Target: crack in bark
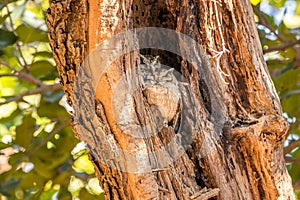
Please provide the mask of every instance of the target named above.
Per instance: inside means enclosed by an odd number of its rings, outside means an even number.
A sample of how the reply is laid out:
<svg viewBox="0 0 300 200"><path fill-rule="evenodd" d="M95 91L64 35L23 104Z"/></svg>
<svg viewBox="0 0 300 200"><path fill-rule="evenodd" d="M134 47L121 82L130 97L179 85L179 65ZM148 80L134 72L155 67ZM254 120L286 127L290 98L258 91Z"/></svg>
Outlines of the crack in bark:
<svg viewBox="0 0 300 200"><path fill-rule="evenodd" d="M106 198L113 199L139 199L143 198L164 199L189 199L191 196L199 200L201 196L195 194L204 187L210 187L213 194L220 190L219 199L258 199L262 197L269 199L274 199L287 197L292 198L292 190L289 186L290 180L284 167L284 161L280 149L287 130L287 123L280 117L281 111L279 101L260 53L261 49L257 41L253 39L257 37L251 11L249 1L225 0L218 9L219 15L223 18L219 21L224 28L218 33L216 21L212 11L214 1L190 1L184 0L180 2L171 0L161 1L112 1L120 6L118 10L111 8L112 2L100 1L103 9L109 8L105 15L108 24L100 25L92 22L93 17L98 20L99 14L97 1L90 0L89 13L90 17L89 28L93 26L95 32L89 31L89 44L87 44L88 35L87 18L87 1L62 0L52 0L47 15L47 24L49 28L49 36L55 60L62 80L61 82L67 96L69 104L72 105L71 97L78 95L87 95L77 110L81 112L93 112L96 108L98 117L81 122L86 123L85 130L79 128L77 123L73 127L78 137L89 143L88 147L101 185L106 192ZM87 45L91 51L97 44L117 32L131 27L158 26L169 28L187 34L192 37L208 51L210 47L217 47L221 44L220 33L224 36L224 41L231 52L219 63L231 76L227 77L228 85L222 84L214 63L208 58L203 58L203 65L194 67L183 62L173 63L188 79L193 89L198 88L197 99L194 103L184 102L191 107L182 114L192 116L197 113L196 123L191 116L187 118L187 132L182 134L182 138L195 136L193 143L181 157L169 166L169 171L157 171L147 174L131 174L114 170L101 162L105 146L99 146L101 135L110 139L110 148L120 144L129 149L134 149L134 141L128 142L128 138L117 129L111 117L110 109L104 101L110 101L110 90L100 94L107 97L97 97L102 101L97 101L94 110L87 109L87 102L93 101L94 96L87 89L84 94L72 94L76 74L87 52ZM130 57L125 57L123 61L113 66L111 72L107 78L113 77L108 84L114 83L114 79L128 69L128 64L135 67L136 63L130 63ZM167 141L176 134L171 130L162 130L160 140L147 141L147 149L151 150ZM207 136L211 148L204 159L201 154L201 148ZM116 160L111 165L116 168L124 164L123 160ZM91 87L83 79L81 87ZM98 29L102 31L99 37L94 37ZM118 24L113 23L115 18L120 19ZM94 129L98 130L96 134L89 134ZM167 53L155 55L162 55L165 60ZM208 197L209 193L204 194L204 198ZM101 81L101 87L106 86ZM179 46L182 50L186 48Z"/></svg>

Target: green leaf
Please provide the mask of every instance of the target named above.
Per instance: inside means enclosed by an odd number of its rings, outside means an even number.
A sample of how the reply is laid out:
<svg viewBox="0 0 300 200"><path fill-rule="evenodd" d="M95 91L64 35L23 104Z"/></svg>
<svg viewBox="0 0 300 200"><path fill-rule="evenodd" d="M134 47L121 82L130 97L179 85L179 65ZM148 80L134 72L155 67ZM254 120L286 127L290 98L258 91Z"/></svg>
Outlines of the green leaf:
<svg viewBox="0 0 300 200"><path fill-rule="evenodd" d="M275 29L277 29L277 26L274 19L274 16L267 15L266 13L262 12L262 14L264 18L265 21L266 19L265 23L267 23Z"/></svg>
<svg viewBox="0 0 300 200"><path fill-rule="evenodd" d="M299 15L300 15L300 1L296 1L297 5L296 6L295 13Z"/></svg>
<svg viewBox="0 0 300 200"><path fill-rule="evenodd" d="M41 176L45 177L46 178L51 178L51 177L47 175L55 176L54 175L59 168L60 173L61 172L63 171L63 164L71 157L70 154L71 149L73 149L75 145L78 141L77 142L73 136L73 135L70 128L67 129L70 129L70 130L66 130L64 129L59 132L59 137L58 138L52 137L49 142L50 142L54 145L51 149L47 148L47 145L42 146L40 149L30 156L30 161L34 163L35 167L36 166L34 170ZM56 125L59 126L59 124ZM47 133L50 134L52 133Z"/></svg>
<svg viewBox="0 0 300 200"><path fill-rule="evenodd" d="M53 56L54 55L50 52L46 51L42 51L38 52L31 54L36 57L47 58L52 58Z"/></svg>
<svg viewBox="0 0 300 200"><path fill-rule="evenodd" d="M296 55L295 50L291 48L289 48L283 51L280 51L280 55L286 60L289 60L290 62L293 61Z"/></svg>
<svg viewBox="0 0 300 200"><path fill-rule="evenodd" d="M44 98L43 101L42 100L40 106L37 110L39 116L44 117L52 118L61 117L65 117L70 116L67 112L64 107L61 106L57 103L52 103L44 101Z"/></svg>
<svg viewBox="0 0 300 200"><path fill-rule="evenodd" d="M18 118L22 113L17 107L16 110L13 111L10 115L6 117L0 118L0 123L3 124L4 124L9 127L15 124L15 120L17 116Z"/></svg>
<svg viewBox="0 0 300 200"><path fill-rule="evenodd" d="M286 91L295 89L295 87L297 87L295 83L297 83L299 80L300 69L295 69L297 70L288 70L284 73L275 81L277 89L278 89L282 92L286 92Z"/></svg>
<svg viewBox="0 0 300 200"><path fill-rule="evenodd" d="M71 181L69 180L72 174L69 172L62 172L64 173L59 173L55 178L53 181L53 184L58 184L65 183L67 184Z"/></svg>
<svg viewBox="0 0 300 200"><path fill-rule="evenodd" d="M88 155L84 155L75 160L74 164L73 162L74 168L74 170L77 172L84 172L88 174L93 174L94 172L94 167L91 161L89 160Z"/></svg>
<svg viewBox="0 0 300 200"><path fill-rule="evenodd" d="M251 4L255 6L259 4L261 1L262 0L250 0Z"/></svg>
<svg viewBox="0 0 300 200"><path fill-rule="evenodd" d="M36 152L30 156L30 160L34 165L35 166L33 170L36 173L40 176L45 179L52 179L52 177L56 174L55 170L54 166L55 167L56 159L55 157L51 155L51 151L45 147L42 147Z"/></svg>
<svg viewBox="0 0 300 200"><path fill-rule="evenodd" d="M9 163L13 168L17 168L18 165L19 167L19 164L23 161L24 153L16 153L11 155L10 155L9 159Z"/></svg>
<svg viewBox="0 0 300 200"><path fill-rule="evenodd" d="M268 61L267 59L267 64L270 71L275 70L273 69L278 69L282 68L286 65L288 61L283 60L279 59L269 59Z"/></svg>
<svg viewBox="0 0 300 200"><path fill-rule="evenodd" d="M0 49L15 43L17 39L17 35L16 37L15 34L9 31L8 31L1 29L0 30Z"/></svg>
<svg viewBox="0 0 300 200"><path fill-rule="evenodd" d="M103 199L98 197L100 196L94 195L93 195L90 193L84 188L80 190L79 198L82 199L96 200L96 199L100 200L98 199L102 200Z"/></svg>
<svg viewBox="0 0 300 200"><path fill-rule="evenodd" d="M44 42L48 42L48 38L47 33L41 30L37 29L34 28L24 24L21 24L16 30L16 32L19 38L19 40L26 44L29 43L36 42L34 41Z"/></svg>
<svg viewBox="0 0 300 200"><path fill-rule="evenodd" d="M284 6L286 0L268 0L270 1L268 2L276 8L280 8Z"/></svg>
<svg viewBox="0 0 300 200"><path fill-rule="evenodd" d="M30 65L30 73L35 77L40 78L45 76L55 70L56 70L54 66L48 61L46 60L39 60L41 61L37 61Z"/></svg>
<svg viewBox="0 0 300 200"><path fill-rule="evenodd" d="M300 178L300 169L299 171L300 167L300 164L298 163L293 163L292 162L291 167L289 171L291 173L289 173L291 177L293 180L294 181L299 180Z"/></svg>
<svg viewBox="0 0 300 200"><path fill-rule="evenodd" d="M0 142L0 150L2 150L6 148L12 146L9 144L7 144ZM1 155L1 154L0 153L0 155Z"/></svg>
<svg viewBox="0 0 300 200"><path fill-rule="evenodd" d="M88 181L88 183L86 187L86 188L91 194L98 195L102 195L100 194L104 193L103 189L101 188L99 184L99 180L95 177L94 178L90 178Z"/></svg>
<svg viewBox="0 0 300 200"><path fill-rule="evenodd" d="M68 190L68 186L70 181L70 177L72 176L69 176L67 180L68 182L68 184L62 184L60 188L60 191L58 197L59 200L72 200L72 196L70 192Z"/></svg>
<svg viewBox="0 0 300 200"><path fill-rule="evenodd" d="M26 148L29 145L33 138L33 134L35 131L35 119L33 119L30 115L29 117L28 115L24 117L21 125L16 127L16 138L14 141L14 143Z"/></svg>
<svg viewBox="0 0 300 200"><path fill-rule="evenodd" d="M299 104L300 100L299 95L293 95L288 98L283 99L282 102L282 107L284 111L285 112L287 112L290 116L290 113L295 112L293 111L298 111L299 113Z"/></svg>
<svg viewBox="0 0 300 200"><path fill-rule="evenodd" d="M31 188L39 188L43 187L44 184L47 179L46 179L38 174L33 170L32 170L28 173L24 173L22 170L21 178L22 176L22 180L20 184L20 188L27 190Z"/></svg>
<svg viewBox="0 0 300 200"><path fill-rule="evenodd" d="M283 68L283 70L281 72L280 76L289 71L290 71L294 70L295 62L293 61L289 63Z"/></svg>
<svg viewBox="0 0 300 200"><path fill-rule="evenodd" d="M51 200L54 194L58 192L57 190L53 189L50 190L42 193L39 199L42 200Z"/></svg>
<svg viewBox="0 0 300 200"><path fill-rule="evenodd" d="M9 15L7 14L3 16L0 16L0 24L4 23L4 22L7 18Z"/></svg>

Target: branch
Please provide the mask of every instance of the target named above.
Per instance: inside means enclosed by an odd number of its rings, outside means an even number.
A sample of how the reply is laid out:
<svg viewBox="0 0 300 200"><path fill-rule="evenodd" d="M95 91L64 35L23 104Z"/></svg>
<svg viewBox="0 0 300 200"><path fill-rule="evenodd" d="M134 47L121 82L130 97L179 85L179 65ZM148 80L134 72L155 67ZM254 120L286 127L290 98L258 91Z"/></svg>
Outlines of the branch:
<svg viewBox="0 0 300 200"><path fill-rule="evenodd" d="M285 161L288 163L296 163L300 164L300 158L286 157L285 156Z"/></svg>
<svg viewBox="0 0 300 200"><path fill-rule="evenodd" d="M42 140L39 144L29 151L28 152L26 155L28 157L34 153L47 143L52 137L65 127L71 122L68 120L67 120L65 121L53 130L47 137Z"/></svg>
<svg viewBox="0 0 300 200"><path fill-rule="evenodd" d="M16 75L14 74L9 73L5 74L0 74L0 78L3 77L8 77L13 76L11 77L16 77Z"/></svg>
<svg viewBox="0 0 300 200"><path fill-rule="evenodd" d="M284 95L283 94L283 98L287 98L291 96L296 94L300 94L300 90L298 89L299 90L295 90L288 92Z"/></svg>
<svg viewBox="0 0 300 200"><path fill-rule="evenodd" d="M21 80L26 81L38 86L45 86L45 84L43 82L36 78L31 75L32 74L21 72L17 72L16 74L16 78L17 77Z"/></svg>
<svg viewBox="0 0 300 200"><path fill-rule="evenodd" d="M295 149L295 148L300 146L300 140L294 140L290 142L288 146L284 148L284 155L288 154L289 153L294 149Z"/></svg>
<svg viewBox="0 0 300 200"><path fill-rule="evenodd" d="M22 62L16 54L15 55L17 59L17 60L22 67L23 67L28 74L30 71L29 65L27 63L27 61L26 61L24 56L20 45L18 41L15 43L16 47L16 48L20 55L20 57L22 60Z"/></svg>
<svg viewBox="0 0 300 200"><path fill-rule="evenodd" d="M12 70L13 71L19 71L17 69L7 64L0 61L0 65L2 65Z"/></svg>
<svg viewBox="0 0 300 200"><path fill-rule="evenodd" d="M300 180L296 181L294 184L293 182L293 186L295 190L300 190Z"/></svg>
<svg viewBox="0 0 300 200"><path fill-rule="evenodd" d="M275 51L283 50L287 48L291 47L297 44L300 44L300 40L292 40L280 45L269 47L267 49L263 49L263 53L267 53Z"/></svg>
<svg viewBox="0 0 300 200"><path fill-rule="evenodd" d="M276 33L276 29L270 25L269 21L264 17L262 13L257 6L253 6L253 10L256 15L257 15L258 19L258 23L259 23L263 26L267 28L280 40L284 42L286 42L286 40L278 34Z"/></svg>
<svg viewBox="0 0 300 200"><path fill-rule="evenodd" d="M31 74L20 71L17 70L8 64L4 63L0 61L0 65L6 66L8 68L14 71L12 72L14 73L8 74L0 74L0 77L9 76L13 76L19 78L21 80L29 82L35 85L40 86L44 85L44 83L38 79L31 75Z"/></svg>
<svg viewBox="0 0 300 200"><path fill-rule="evenodd" d="M38 86L42 86L45 85L43 82L38 79L37 79L30 74L22 72L14 72L16 73L12 73L0 74L0 78L3 77L15 77L21 80L26 81L33 84Z"/></svg>
<svg viewBox="0 0 300 200"><path fill-rule="evenodd" d="M48 85L43 85L37 88L30 90L19 95L11 98L3 102L0 102L0 106L14 101L17 101L21 99L25 96L36 94L46 91L51 90L56 90L62 87L60 85L59 83L54 83L56 84Z"/></svg>

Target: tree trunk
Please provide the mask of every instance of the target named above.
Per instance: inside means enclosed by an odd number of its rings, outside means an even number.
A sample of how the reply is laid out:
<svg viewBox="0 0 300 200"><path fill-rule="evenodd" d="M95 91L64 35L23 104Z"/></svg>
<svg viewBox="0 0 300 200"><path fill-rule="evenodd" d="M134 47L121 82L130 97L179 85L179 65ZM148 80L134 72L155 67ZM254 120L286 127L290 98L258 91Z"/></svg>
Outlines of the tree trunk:
<svg viewBox="0 0 300 200"><path fill-rule="evenodd" d="M248 0L204 1L191 1L115 0L111 1L93 0L52 0L47 15L50 42L61 78L61 82L69 103L75 110L73 129L79 139L86 142L96 173L107 199L268 199L295 199L283 156L282 146L289 125L283 118L279 100L265 64L254 21L251 6ZM143 71L143 66L150 67L161 67L159 72L171 75L172 80L164 84L148 86L141 77L142 73L158 78L154 72ZM138 29L130 35L132 38L113 41L103 44L105 40L113 38L115 34L136 28L159 27L169 29ZM159 56L159 63L145 59L141 65L143 55ZM190 36L195 43L188 43L184 36ZM167 49L151 48L159 46L163 42ZM146 50L141 42L141 38L147 41ZM175 70L163 70L163 64ZM112 55L120 50L124 51L122 55ZM170 29L185 35L175 35ZM102 70L104 63L109 66ZM164 42L167 37L171 42ZM165 85L171 85L172 90Z"/></svg>

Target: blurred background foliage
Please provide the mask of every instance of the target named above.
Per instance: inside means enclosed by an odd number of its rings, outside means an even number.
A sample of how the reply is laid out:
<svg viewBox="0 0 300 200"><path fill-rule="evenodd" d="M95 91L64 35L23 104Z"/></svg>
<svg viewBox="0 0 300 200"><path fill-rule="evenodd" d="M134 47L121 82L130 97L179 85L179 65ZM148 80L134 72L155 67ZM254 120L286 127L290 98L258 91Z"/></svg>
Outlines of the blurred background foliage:
<svg viewBox="0 0 300 200"><path fill-rule="evenodd" d="M84 144L76 139L69 124L71 117L66 110L68 109L63 92L60 88L58 75L48 42L47 33L47 28L45 24L45 13L49 5L47 0L0 0L0 199L39 199L43 200L68 199L104 199L102 191L94 174L93 166L88 159ZM284 115L290 124L290 130L284 146L288 170L293 180L296 195L300 197L300 70L300 1L294 0L251 0L257 24L258 31L263 49L265 58L282 103Z"/></svg>
<svg viewBox="0 0 300 200"><path fill-rule="evenodd" d="M47 0L0 0L0 175L0 199L39 199L43 200L68 199L104 199L102 191L94 174L94 168L88 158L85 146L76 139L69 124L71 117L64 107L66 104L63 92L60 88L58 75L48 42L47 29L45 22L45 13L49 5Z"/></svg>

